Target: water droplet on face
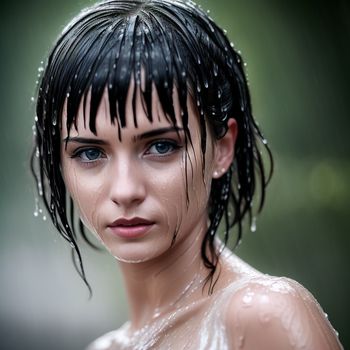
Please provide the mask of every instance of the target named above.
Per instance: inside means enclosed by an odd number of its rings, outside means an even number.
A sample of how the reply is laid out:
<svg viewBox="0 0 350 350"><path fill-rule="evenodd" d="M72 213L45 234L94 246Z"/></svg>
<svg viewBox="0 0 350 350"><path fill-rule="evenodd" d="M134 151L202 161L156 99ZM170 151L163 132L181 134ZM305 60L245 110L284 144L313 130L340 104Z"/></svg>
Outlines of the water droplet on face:
<svg viewBox="0 0 350 350"><path fill-rule="evenodd" d="M34 102L35 100L35 98L33 97L31 97L31 101Z"/></svg>
<svg viewBox="0 0 350 350"><path fill-rule="evenodd" d="M230 45L233 49L234 47L234 43L232 42L230 42Z"/></svg>
<svg viewBox="0 0 350 350"><path fill-rule="evenodd" d="M45 215L43 217L43 221L46 221L47 219Z"/></svg>
<svg viewBox="0 0 350 350"><path fill-rule="evenodd" d="M268 144L268 141L264 138L263 137L262 142L265 146L266 145Z"/></svg>
<svg viewBox="0 0 350 350"><path fill-rule="evenodd" d="M244 344L244 340L245 340L243 335L241 335L240 337L239 335L238 342L238 348L243 348Z"/></svg>

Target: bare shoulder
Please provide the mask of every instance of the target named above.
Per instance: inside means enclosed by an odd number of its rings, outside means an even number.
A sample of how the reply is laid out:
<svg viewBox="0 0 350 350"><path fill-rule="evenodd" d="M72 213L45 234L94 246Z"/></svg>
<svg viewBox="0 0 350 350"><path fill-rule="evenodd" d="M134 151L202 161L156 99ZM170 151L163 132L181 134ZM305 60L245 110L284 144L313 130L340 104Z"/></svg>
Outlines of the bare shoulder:
<svg viewBox="0 0 350 350"><path fill-rule="evenodd" d="M230 345L230 349L269 350L291 349L320 350L330 350L343 349L336 334L325 314L316 300L308 290L292 279L281 277L274 277L266 275L262 275L250 279L229 297L229 303L225 320Z"/></svg>
<svg viewBox="0 0 350 350"><path fill-rule="evenodd" d="M110 332L105 334L98 338L90 344L88 346L86 349L87 350L114 350L115 348L114 344L115 334L118 331L112 331Z"/></svg>

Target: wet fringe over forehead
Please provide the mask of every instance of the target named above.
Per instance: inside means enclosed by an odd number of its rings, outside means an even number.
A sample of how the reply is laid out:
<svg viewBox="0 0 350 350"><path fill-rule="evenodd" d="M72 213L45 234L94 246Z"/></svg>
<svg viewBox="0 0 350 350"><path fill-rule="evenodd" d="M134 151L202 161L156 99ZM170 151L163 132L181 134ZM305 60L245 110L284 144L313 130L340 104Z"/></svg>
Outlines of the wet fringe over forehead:
<svg viewBox="0 0 350 350"><path fill-rule="evenodd" d="M266 142L252 116L249 92L241 58L230 43L225 34L200 7L191 2L163 0L111 0L99 3L81 12L64 30L50 54L39 85L35 122L35 143L31 164L40 197L59 233L70 243L76 268L91 292L84 270L80 250L77 243L76 225L84 238L92 247L79 218L75 218L73 201L67 194L60 167L60 128L65 127L69 130L76 125L79 106L83 102L85 123L96 135L96 114L104 92L108 91L110 117L112 123L117 123L120 140L127 121L125 113L126 101L131 81L135 84L132 100L134 114L133 121L137 127L136 108L136 91L140 90L147 116L152 122L152 87L156 89L162 107L170 123L177 126L173 104L173 88L177 90L181 112L181 116L187 144L192 145L188 123L187 97L189 93L197 107L200 126L203 165L206 148L206 123L214 136L219 139L226 133L228 118L234 118L238 126L238 135L234 161L230 168L220 179L213 179L209 204L210 226L202 243L202 256L204 264L210 270L208 278L211 293L215 284L214 276L219 254L214 243L216 232L223 217L224 230L224 245L228 242L231 227L237 226L236 244L241 240L243 219L247 214L251 223L253 219L253 196L258 197L257 211L261 211L265 197L265 189L272 173L272 157ZM270 167L266 177L260 147L265 148ZM61 126L61 117L66 107L67 125ZM88 94L91 94L89 116L85 112Z"/></svg>

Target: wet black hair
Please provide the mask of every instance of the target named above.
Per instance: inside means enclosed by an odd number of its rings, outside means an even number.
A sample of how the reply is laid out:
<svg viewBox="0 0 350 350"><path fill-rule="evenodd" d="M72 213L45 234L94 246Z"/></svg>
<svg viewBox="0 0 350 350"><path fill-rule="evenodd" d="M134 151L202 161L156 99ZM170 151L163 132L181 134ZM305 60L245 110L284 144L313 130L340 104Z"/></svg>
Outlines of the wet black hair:
<svg viewBox="0 0 350 350"><path fill-rule="evenodd" d="M162 107L170 123L176 124L173 102L173 88L177 89L182 121L186 139L186 147L192 143L188 122L187 98L189 93L197 107L200 127L201 148L203 159L206 151L207 126L217 140L226 134L229 117L236 120L238 128L234 160L229 169L219 179L213 179L208 208L210 224L203 241L201 253L204 264L209 269L208 278L211 292L215 284L214 276L218 261L219 254L214 241L220 222L224 224L223 243L227 244L232 227L237 226L236 244L241 241L243 220L247 215L251 224L254 219L254 210L261 211L264 203L266 186L272 174L273 161L269 147L253 117L250 96L241 55L236 51L223 30L197 5L191 1L169 0L106 0L84 10L64 29L49 55L38 84L34 132L35 142L31 164L40 197L58 231L71 245L75 267L91 291L87 281L77 240L77 230L81 232L83 238L92 246L80 220L76 218L74 204L66 189L60 167L60 130L62 126L61 117L66 105L67 118L66 127L69 132L76 123L77 113L82 100L86 105L87 97L91 92L89 116L83 115L91 131L96 134L96 114L103 95L107 88L111 122L117 124L120 138L122 130L126 125L125 105L130 83L133 79L136 87L145 86L141 89L148 119L152 120L152 85L156 90ZM261 149L266 151L270 168L266 176ZM132 103L135 112L136 88L133 93ZM258 199L253 208L253 197ZM134 112L134 122L137 127L137 120Z"/></svg>

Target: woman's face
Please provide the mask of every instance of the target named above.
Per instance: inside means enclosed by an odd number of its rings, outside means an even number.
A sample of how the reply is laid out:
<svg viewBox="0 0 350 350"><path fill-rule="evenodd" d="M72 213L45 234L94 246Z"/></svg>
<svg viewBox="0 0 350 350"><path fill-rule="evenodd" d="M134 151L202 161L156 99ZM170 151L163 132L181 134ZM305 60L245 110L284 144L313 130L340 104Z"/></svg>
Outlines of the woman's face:
<svg viewBox="0 0 350 350"><path fill-rule="evenodd" d="M81 105L77 119L77 128L71 127L67 145L62 141L61 151L61 165L66 186L79 210L82 221L101 241L114 257L121 261L132 262L148 261L161 256L170 249L174 249L181 242L189 242L205 233L207 226L207 207L214 167L214 145L208 132L206 158L203 177L202 154L200 148L200 132L197 113L189 97L188 99L189 125L193 146L189 143L186 151L185 139L176 92L174 92L174 106L177 122L176 128L166 120L156 93L153 93L152 109L153 113L153 122L148 121L139 93L137 99L136 108L137 128L134 124L131 92L127 101L126 110L127 126L121 130L121 141L118 137L118 126L110 121L108 97L105 93L97 114L96 121L97 137L89 130L88 121L84 127L83 109ZM67 131L63 127L61 135L64 141L67 137ZM171 247L175 233L176 237L175 244ZM185 201L188 194L189 202Z"/></svg>

